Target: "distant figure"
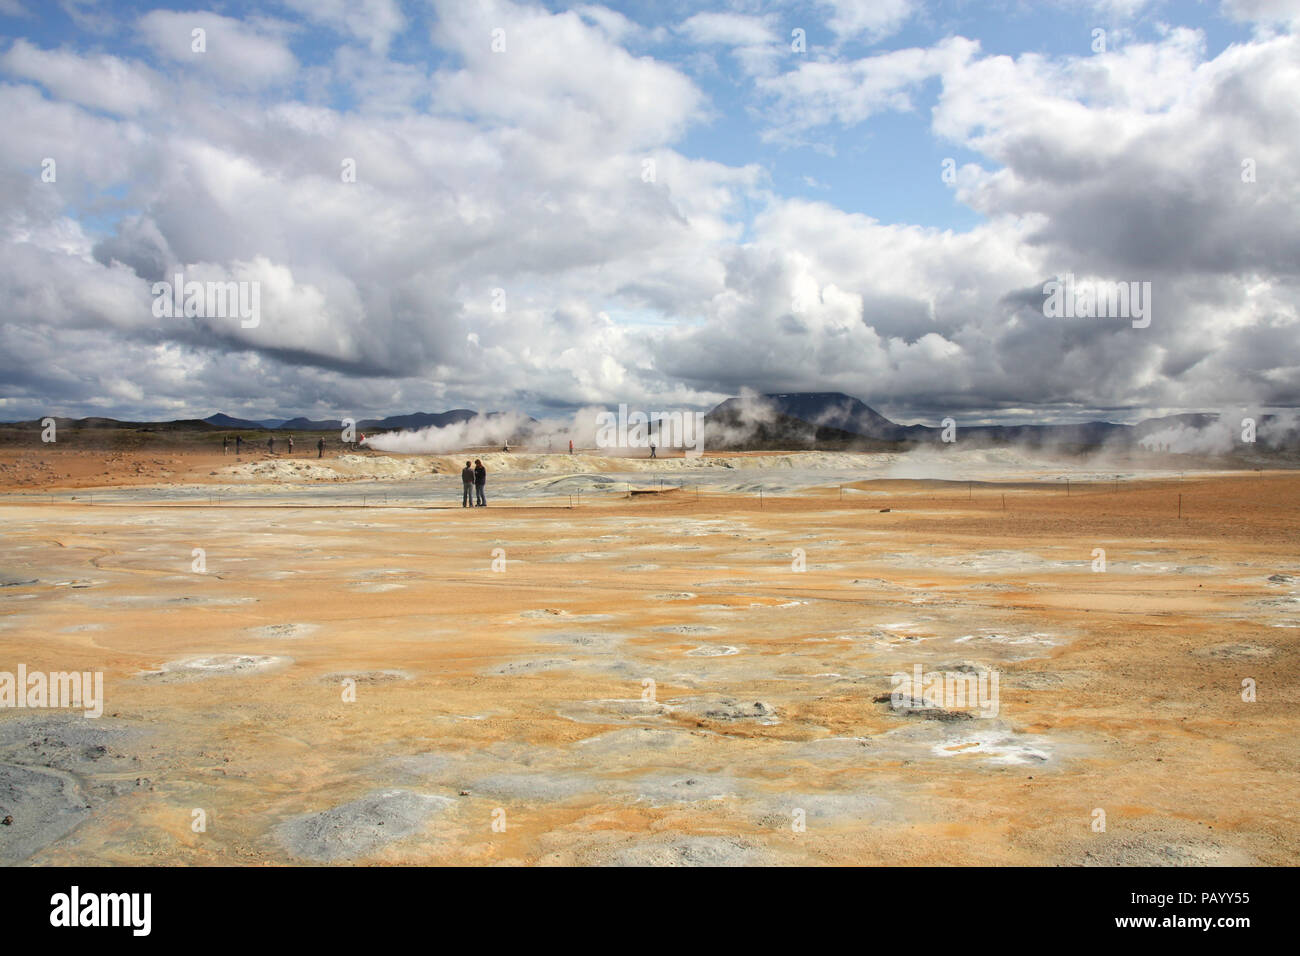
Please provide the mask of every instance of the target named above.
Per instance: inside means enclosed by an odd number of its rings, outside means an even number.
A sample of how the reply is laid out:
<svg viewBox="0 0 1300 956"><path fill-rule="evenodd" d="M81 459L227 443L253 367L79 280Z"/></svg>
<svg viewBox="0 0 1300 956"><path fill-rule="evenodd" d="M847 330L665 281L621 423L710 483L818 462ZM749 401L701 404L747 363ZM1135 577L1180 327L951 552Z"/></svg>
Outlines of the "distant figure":
<svg viewBox="0 0 1300 956"><path fill-rule="evenodd" d="M571 438L569 441L569 454L573 456L574 450L574 446Z"/></svg>
<svg viewBox="0 0 1300 956"><path fill-rule="evenodd" d="M323 437L320 437L317 442L318 454L318 459L323 458L324 441Z"/></svg>
<svg viewBox="0 0 1300 956"><path fill-rule="evenodd" d="M482 507L486 506L485 492L486 470L479 459L475 459L474 480L477 506Z"/></svg>
<svg viewBox="0 0 1300 956"><path fill-rule="evenodd" d="M274 437L270 436L268 439L268 451L270 454L274 454Z"/></svg>
<svg viewBox="0 0 1300 956"><path fill-rule="evenodd" d="M228 449L230 442L229 436L223 436L223 455L228 454Z"/></svg>
<svg viewBox="0 0 1300 956"><path fill-rule="evenodd" d="M287 440L288 448L288 454L292 455L293 449L294 444L292 435L290 435Z"/></svg>
<svg viewBox="0 0 1300 956"><path fill-rule="evenodd" d="M650 458L656 458L656 447L652 442L649 447L650 447Z"/></svg>
<svg viewBox="0 0 1300 956"><path fill-rule="evenodd" d="M242 436L237 435L235 439L236 452L237 456L241 453L242 445Z"/></svg>
<svg viewBox="0 0 1300 956"><path fill-rule="evenodd" d="M474 507L473 495L475 474L470 462L466 461L465 466L462 470L463 494L463 498L462 507Z"/></svg>

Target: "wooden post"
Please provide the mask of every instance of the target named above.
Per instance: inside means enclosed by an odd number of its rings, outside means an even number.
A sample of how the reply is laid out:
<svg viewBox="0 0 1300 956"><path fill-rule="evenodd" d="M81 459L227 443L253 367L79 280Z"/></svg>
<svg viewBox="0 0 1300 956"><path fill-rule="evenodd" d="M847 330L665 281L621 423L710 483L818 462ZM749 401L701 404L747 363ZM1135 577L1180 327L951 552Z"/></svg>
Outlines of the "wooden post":
<svg viewBox="0 0 1300 956"><path fill-rule="evenodd" d="M1002 496L1002 510L1004 511L1006 510L1005 493L1003 493Z"/></svg>
<svg viewBox="0 0 1300 956"><path fill-rule="evenodd" d="M1180 493L1178 496L1178 516L1181 520L1181 502L1182 496Z"/></svg>

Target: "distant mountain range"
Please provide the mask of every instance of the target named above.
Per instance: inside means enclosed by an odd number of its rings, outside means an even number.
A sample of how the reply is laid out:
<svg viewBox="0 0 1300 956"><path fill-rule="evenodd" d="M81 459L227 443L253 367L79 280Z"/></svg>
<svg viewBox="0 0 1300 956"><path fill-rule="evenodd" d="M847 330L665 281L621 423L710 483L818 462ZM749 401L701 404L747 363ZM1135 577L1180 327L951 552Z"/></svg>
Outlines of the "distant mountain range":
<svg viewBox="0 0 1300 956"><path fill-rule="evenodd" d="M942 442L943 426L903 425L891 421L858 399L840 392L812 393L776 393L728 399L706 414L706 423L711 425L710 445L722 448L764 448L842 445L858 448L875 448L886 442L892 445ZM1156 442L1165 435L1176 452L1180 442L1195 446L1198 452L1248 451L1248 446L1232 441L1238 425L1222 429L1221 448L1207 440L1195 441L1195 435L1209 436L1206 430L1220 421L1218 413L1190 413L1145 420L1135 425L1098 421L1068 424L968 425L955 422L958 441L985 444L1016 444L1034 447L1093 448L1104 446L1134 446L1149 438ZM1257 420L1256 450L1300 449L1300 432L1294 427L1282 429L1278 417L1266 414Z"/></svg>
<svg viewBox="0 0 1300 956"><path fill-rule="evenodd" d="M441 413L420 413L392 416L381 419L364 419L356 422L357 431L379 431L409 429L420 429L432 426L442 427L474 418L478 413L467 409L455 409ZM258 420L239 419L219 412L201 421L216 428L235 429L316 431L335 431L343 429L342 420L312 420L302 417L285 420L278 419Z"/></svg>
<svg viewBox="0 0 1300 956"><path fill-rule="evenodd" d="M725 400L706 414L706 448L718 449L850 448L864 450L899 450L920 444L942 443L943 425L896 424L855 397L839 392L770 393ZM1300 426L1267 414L1258 418L1256 444L1248 445L1238 439L1239 422L1222 422L1218 413L1191 413L1144 420L1134 425L1096 420L1070 424L956 425L956 438L966 446L1012 444L1070 450L1104 447L1132 448L1145 442L1171 450L1215 454L1300 451ZM306 418L250 420L217 413L205 419L164 422L125 422L106 418L56 419L60 427L111 433L181 432L195 430L309 432L337 432L344 426L340 420L314 420ZM480 414L466 408L436 413L414 413L356 422L357 434L445 426L468 421ZM511 424L510 444L552 439L546 424L529 419ZM0 424L40 428L39 421ZM493 420L503 415L493 411L482 416Z"/></svg>

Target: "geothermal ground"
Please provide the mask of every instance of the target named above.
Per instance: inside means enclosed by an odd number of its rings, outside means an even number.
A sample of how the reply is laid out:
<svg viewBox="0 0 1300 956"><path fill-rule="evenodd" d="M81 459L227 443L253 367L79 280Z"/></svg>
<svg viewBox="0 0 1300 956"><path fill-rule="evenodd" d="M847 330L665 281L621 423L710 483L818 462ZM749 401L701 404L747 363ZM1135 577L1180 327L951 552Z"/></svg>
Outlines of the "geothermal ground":
<svg viewBox="0 0 1300 956"><path fill-rule="evenodd" d="M1292 864L1300 860L1300 684L1300 473L1143 473L969 452L938 459L819 453L635 461L563 455L487 455L489 508L461 510L457 458L164 456L6 451L0 479L0 672L102 671L105 711L0 709L0 864ZM893 673L921 671L997 678L996 712L894 695Z"/></svg>

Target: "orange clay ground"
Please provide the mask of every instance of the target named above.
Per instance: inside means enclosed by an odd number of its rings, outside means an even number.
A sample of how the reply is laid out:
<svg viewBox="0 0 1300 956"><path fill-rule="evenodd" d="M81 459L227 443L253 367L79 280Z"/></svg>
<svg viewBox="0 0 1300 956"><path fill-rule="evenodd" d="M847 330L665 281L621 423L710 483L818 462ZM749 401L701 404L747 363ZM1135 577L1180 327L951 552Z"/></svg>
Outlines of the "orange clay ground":
<svg viewBox="0 0 1300 956"><path fill-rule="evenodd" d="M1060 486L873 481L764 496L713 490L656 494L511 499L504 480L487 510L462 510L448 493L376 507L317 496L313 486L207 500L166 498L166 487L213 482L214 456L8 451L0 477L0 672L102 671L105 715L93 720L71 710L0 709L0 863L57 864L1148 864L1290 864L1300 861L1300 654L1300 474L1268 472ZM890 674L925 670L999 677L998 713L895 706Z"/></svg>

